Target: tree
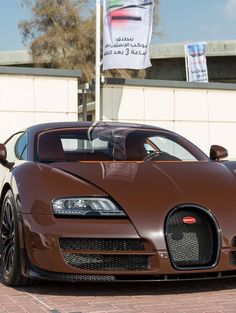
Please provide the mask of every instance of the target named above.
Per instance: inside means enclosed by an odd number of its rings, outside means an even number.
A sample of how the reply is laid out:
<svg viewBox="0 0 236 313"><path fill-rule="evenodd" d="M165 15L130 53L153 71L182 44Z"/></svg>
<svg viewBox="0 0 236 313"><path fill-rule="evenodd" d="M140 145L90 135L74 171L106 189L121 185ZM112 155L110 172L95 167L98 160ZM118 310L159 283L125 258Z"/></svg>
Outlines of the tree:
<svg viewBox="0 0 236 313"><path fill-rule="evenodd" d="M22 5L31 9L32 17L29 21L23 21L18 25L22 34L24 43L29 45L35 63L39 66L68 69L81 69L83 73L83 81L91 81L94 77L95 73L95 15L94 0L22 0ZM123 70L106 71L106 76L111 76L128 78L137 77L143 78L147 75L147 71ZM158 24L158 8L159 0L155 0L155 14L154 25Z"/></svg>
<svg viewBox="0 0 236 313"><path fill-rule="evenodd" d="M32 19L29 21L23 21L18 25L22 33L24 43L30 42L30 48L34 61L37 65L44 64L44 66L48 66L56 68L73 69L83 69L84 77L87 81L93 77L93 72L95 53L95 17L93 12L89 17L83 17L83 10L88 1L58 0L39 0L35 1L31 0L24 0L21 4L30 7L32 11Z"/></svg>

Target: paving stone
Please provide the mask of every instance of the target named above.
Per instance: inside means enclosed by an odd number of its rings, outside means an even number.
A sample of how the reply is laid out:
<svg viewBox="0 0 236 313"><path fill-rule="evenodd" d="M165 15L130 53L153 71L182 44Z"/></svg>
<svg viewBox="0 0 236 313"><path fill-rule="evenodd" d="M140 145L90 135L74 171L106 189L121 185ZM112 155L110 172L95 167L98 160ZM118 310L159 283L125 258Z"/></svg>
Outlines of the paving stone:
<svg viewBox="0 0 236 313"><path fill-rule="evenodd" d="M4 285L0 278L0 313L138 313L142 312L159 313L236 313L236 280L232 279L205 281L181 282L143 283L121 283L115 284L103 283L80 283L76 284L64 283L47 283L42 286L11 288Z"/></svg>

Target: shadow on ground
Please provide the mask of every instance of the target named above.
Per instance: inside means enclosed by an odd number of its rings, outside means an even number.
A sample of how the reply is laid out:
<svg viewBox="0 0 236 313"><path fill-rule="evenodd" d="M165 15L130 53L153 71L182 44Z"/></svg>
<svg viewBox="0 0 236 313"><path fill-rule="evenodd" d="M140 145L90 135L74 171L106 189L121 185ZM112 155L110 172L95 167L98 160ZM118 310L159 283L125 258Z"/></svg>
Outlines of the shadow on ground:
<svg viewBox="0 0 236 313"><path fill-rule="evenodd" d="M234 289L236 289L236 279L228 278L226 279L198 281L189 281L167 282L159 282L117 283L88 283L82 282L78 283L64 282L43 282L41 285L28 287L19 287L15 289L34 294L66 296L118 296L141 295L162 295L194 293ZM0 283L2 283L1 278Z"/></svg>

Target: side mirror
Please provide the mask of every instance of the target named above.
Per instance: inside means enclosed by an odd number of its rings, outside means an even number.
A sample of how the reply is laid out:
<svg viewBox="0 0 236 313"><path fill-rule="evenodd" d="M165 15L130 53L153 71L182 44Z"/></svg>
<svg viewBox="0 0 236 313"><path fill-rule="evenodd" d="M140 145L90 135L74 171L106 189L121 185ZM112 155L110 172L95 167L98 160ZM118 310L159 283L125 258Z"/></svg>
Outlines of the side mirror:
<svg viewBox="0 0 236 313"><path fill-rule="evenodd" d="M210 159L215 161L219 161L221 159L228 157L228 153L227 149L224 148L224 147L217 145L212 145L210 149Z"/></svg>
<svg viewBox="0 0 236 313"><path fill-rule="evenodd" d="M7 154L6 148L4 144L0 144L0 162L6 162Z"/></svg>

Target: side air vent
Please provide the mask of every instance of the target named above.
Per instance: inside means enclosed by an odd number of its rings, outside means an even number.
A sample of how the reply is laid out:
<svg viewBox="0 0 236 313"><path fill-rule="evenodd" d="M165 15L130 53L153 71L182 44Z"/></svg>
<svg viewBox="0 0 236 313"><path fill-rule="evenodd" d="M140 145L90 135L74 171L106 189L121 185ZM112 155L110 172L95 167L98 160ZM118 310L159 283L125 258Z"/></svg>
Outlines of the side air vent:
<svg viewBox="0 0 236 313"><path fill-rule="evenodd" d="M152 251L142 239L114 238L59 238L59 244L63 259L66 264L78 269L93 271L127 271L149 271L151 267L150 258L150 251Z"/></svg>
<svg viewBox="0 0 236 313"><path fill-rule="evenodd" d="M65 253L63 256L65 262L70 266L86 270L101 271L144 271L148 271L150 267L148 256L138 255L85 255Z"/></svg>
<svg viewBox="0 0 236 313"><path fill-rule="evenodd" d="M105 251L140 251L144 250L144 242L140 239L106 239L86 238L59 238L59 242L61 250L78 250L82 251L84 250Z"/></svg>

